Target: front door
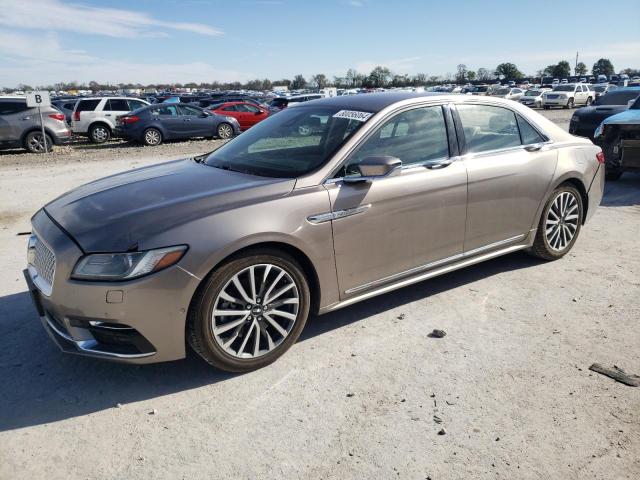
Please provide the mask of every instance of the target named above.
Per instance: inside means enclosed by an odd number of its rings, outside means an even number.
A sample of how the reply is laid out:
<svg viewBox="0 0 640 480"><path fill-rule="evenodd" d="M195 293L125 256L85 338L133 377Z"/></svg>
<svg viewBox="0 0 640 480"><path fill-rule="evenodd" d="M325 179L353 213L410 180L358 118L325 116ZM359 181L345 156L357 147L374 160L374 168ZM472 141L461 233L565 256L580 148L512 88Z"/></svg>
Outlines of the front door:
<svg viewBox="0 0 640 480"><path fill-rule="evenodd" d="M183 132L185 137L194 137L201 136L212 137L215 133L215 131L211 117L207 115L200 109L186 105L179 105L179 109L183 120Z"/></svg>
<svg viewBox="0 0 640 480"><path fill-rule="evenodd" d="M430 106L411 109L397 114L386 122L364 141L349 157L334 179L327 183L334 218L333 223L334 248L341 298L353 296L427 269L440 261L462 254L466 213L467 174L464 163L451 158L443 106ZM389 155L399 158L404 164L399 174L367 182L347 183L341 180L346 176L359 175L357 166L362 159L376 155Z"/></svg>
<svg viewBox="0 0 640 480"><path fill-rule="evenodd" d="M520 116L507 108L485 105L460 104L456 108L464 134L464 161L468 174L468 198L467 223L464 248L466 252L482 249L488 249L523 240L531 228L535 228L534 218L552 179L557 160L557 150L549 148L544 137Z"/></svg>

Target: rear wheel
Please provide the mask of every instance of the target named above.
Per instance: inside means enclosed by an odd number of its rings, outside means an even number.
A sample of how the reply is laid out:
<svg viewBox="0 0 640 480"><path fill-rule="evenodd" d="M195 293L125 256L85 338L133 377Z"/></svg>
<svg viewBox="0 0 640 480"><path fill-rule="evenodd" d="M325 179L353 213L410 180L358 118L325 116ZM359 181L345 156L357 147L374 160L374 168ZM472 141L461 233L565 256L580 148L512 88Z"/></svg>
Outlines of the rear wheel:
<svg viewBox="0 0 640 480"><path fill-rule="evenodd" d="M52 150L53 145L53 141L49 135L45 133L44 140L41 131L33 131L28 134L25 138L24 143L24 147L31 153L44 153Z"/></svg>
<svg viewBox="0 0 640 480"><path fill-rule="evenodd" d="M234 132L232 126L228 123L222 123L218 125L217 130L217 134L218 138L223 139L228 139L232 137Z"/></svg>
<svg viewBox="0 0 640 480"><path fill-rule="evenodd" d="M107 126L103 124L96 124L91 126L88 133L90 138L91 142L99 144L103 143L107 141L111 138L111 129Z"/></svg>
<svg viewBox="0 0 640 480"><path fill-rule="evenodd" d="M254 370L270 364L287 351L296 341L305 325L309 313L310 297L308 282L299 264L288 254L275 250L265 249L251 252L229 261L210 275L193 300L189 315L187 337L191 346L202 358L215 367L232 372L242 372Z"/></svg>
<svg viewBox="0 0 640 480"><path fill-rule="evenodd" d="M153 128L148 128L150 129L145 130L143 134L143 144L147 146L156 146L162 144L162 136L161 132L157 129Z"/></svg>
<svg viewBox="0 0 640 480"><path fill-rule="evenodd" d="M568 184L564 184L555 189L546 204L539 223L534 242L530 250L530 254L546 260L555 260L561 258L571 250L577 238L581 228L583 216L583 210L582 197L576 188Z"/></svg>

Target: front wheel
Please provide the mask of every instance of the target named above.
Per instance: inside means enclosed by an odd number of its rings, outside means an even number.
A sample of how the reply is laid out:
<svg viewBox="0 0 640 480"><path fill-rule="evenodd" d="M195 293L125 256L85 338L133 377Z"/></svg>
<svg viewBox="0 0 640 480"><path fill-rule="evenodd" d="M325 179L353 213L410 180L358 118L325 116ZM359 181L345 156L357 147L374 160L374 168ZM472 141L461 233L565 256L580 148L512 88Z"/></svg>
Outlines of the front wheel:
<svg viewBox="0 0 640 480"><path fill-rule="evenodd" d="M232 137L234 133L233 130L232 126L228 123L222 123L218 125L217 130L217 134L218 138L223 139L228 139Z"/></svg>
<svg viewBox="0 0 640 480"><path fill-rule="evenodd" d="M534 242L530 250L530 254L546 260L555 260L561 258L569 252L575 243L581 228L583 216L583 210L582 197L576 188L569 184L565 184L558 187L552 194L546 204L539 223Z"/></svg>
<svg viewBox="0 0 640 480"><path fill-rule="evenodd" d="M537 101L535 104L535 107L539 109L543 106L542 105L541 101Z"/></svg>
<svg viewBox="0 0 640 480"><path fill-rule="evenodd" d="M546 105L545 105L542 107L546 110L549 110L550 108L550 106Z"/></svg>
<svg viewBox="0 0 640 480"><path fill-rule="evenodd" d="M573 98L569 98L567 102L567 105L563 108L570 109L574 108L574 100Z"/></svg>
<svg viewBox="0 0 640 480"><path fill-rule="evenodd" d="M187 338L191 346L205 361L220 369L233 372L246 372L266 366L281 356L295 343L306 323L310 307L310 290L303 270L294 258L278 250L262 249L247 253L228 262L210 275L192 301L187 328Z"/></svg>
<svg viewBox="0 0 640 480"><path fill-rule="evenodd" d="M586 106L590 106L592 103L592 98L590 97L588 97L586 102Z"/></svg>

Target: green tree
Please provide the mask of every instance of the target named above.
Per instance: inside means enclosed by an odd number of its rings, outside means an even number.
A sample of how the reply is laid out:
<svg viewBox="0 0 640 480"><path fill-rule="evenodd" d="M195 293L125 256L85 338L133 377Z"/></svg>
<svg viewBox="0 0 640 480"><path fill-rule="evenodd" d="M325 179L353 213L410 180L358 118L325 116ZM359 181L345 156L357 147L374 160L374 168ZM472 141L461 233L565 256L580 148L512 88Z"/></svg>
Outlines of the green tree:
<svg viewBox="0 0 640 480"><path fill-rule="evenodd" d="M555 67L554 72L554 76L560 78L565 78L571 75L571 67L568 61L560 61Z"/></svg>
<svg viewBox="0 0 640 480"><path fill-rule="evenodd" d="M467 79L470 81L474 81L476 77L476 72L471 70L470 69L467 73Z"/></svg>
<svg viewBox="0 0 640 480"><path fill-rule="evenodd" d="M299 74L297 75L296 75L291 83L290 88L296 90L301 89L305 87L307 82L306 81L303 75Z"/></svg>
<svg viewBox="0 0 640 480"><path fill-rule="evenodd" d="M456 76L455 78L457 82L462 82L466 81L468 72L467 68L465 64L460 64L458 65L457 66L457 71Z"/></svg>
<svg viewBox="0 0 640 480"><path fill-rule="evenodd" d="M524 77L523 73L519 71L516 65L512 63L507 62L501 64L496 67L495 72L495 76L502 76L506 79L510 80L514 80L519 79Z"/></svg>
<svg viewBox="0 0 640 480"><path fill-rule="evenodd" d="M575 75L579 76L586 75L588 71L587 67L586 66L583 62L578 62L575 68Z"/></svg>
<svg viewBox="0 0 640 480"><path fill-rule="evenodd" d="M483 81L492 80L493 76L489 70L485 68L479 68L477 72L477 76L478 80Z"/></svg>
<svg viewBox="0 0 640 480"><path fill-rule="evenodd" d="M377 66L371 72L368 80L370 85L374 87L383 87L387 85L391 76L391 72L387 67Z"/></svg>
<svg viewBox="0 0 640 480"><path fill-rule="evenodd" d="M328 79L325 74L317 74L312 76L312 83L316 85L318 89L322 89L326 87L328 84Z"/></svg>
<svg viewBox="0 0 640 480"><path fill-rule="evenodd" d="M592 74L596 76L599 75L605 75L609 76L615 73L615 71L612 62L608 59L604 58L600 58L592 67Z"/></svg>

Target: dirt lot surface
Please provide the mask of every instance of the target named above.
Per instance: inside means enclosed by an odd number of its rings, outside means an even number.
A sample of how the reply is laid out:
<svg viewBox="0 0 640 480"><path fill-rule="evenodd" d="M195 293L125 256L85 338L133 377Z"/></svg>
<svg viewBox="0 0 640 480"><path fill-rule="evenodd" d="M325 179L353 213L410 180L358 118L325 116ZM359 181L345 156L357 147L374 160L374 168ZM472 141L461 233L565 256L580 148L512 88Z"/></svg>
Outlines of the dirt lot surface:
<svg viewBox="0 0 640 480"><path fill-rule="evenodd" d="M545 263L517 253L412 286L310 321L298 344L274 365L248 375L218 373L193 356L179 362L141 367L121 365L61 354L48 339L30 302L21 272L25 262L25 248L30 215L47 201L77 185L114 172L214 149L216 142L196 141L148 148L117 145L65 148L48 158L20 153L0 152L0 263L3 267L0 277L0 479L165 479L262 478L561 479L640 479L640 388L629 387L587 370L593 362L619 366L640 375L640 255L640 175L625 175L619 182L608 184L603 204L582 232L573 252L559 262ZM566 129L570 111L544 112ZM448 332L442 339L427 337L434 327Z"/></svg>

